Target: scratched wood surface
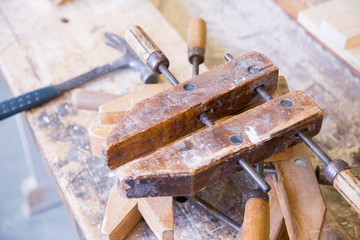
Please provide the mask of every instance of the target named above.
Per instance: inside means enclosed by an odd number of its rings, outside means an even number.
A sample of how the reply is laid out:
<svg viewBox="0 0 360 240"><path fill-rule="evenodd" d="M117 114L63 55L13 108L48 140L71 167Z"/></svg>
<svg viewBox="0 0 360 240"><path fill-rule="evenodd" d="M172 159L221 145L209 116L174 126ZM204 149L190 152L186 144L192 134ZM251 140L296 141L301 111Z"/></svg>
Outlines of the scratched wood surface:
<svg viewBox="0 0 360 240"><path fill-rule="evenodd" d="M225 63L190 80L145 99L134 106L124 117L107 137L103 146L103 156L111 170L135 159L155 151L159 148L199 129L204 126L197 117L200 113L208 111L207 115L214 121L233 113L237 112L262 99L254 90L257 86L262 86L271 94L275 91L278 75L278 68L263 54L255 52L250 52L230 62ZM184 90L190 83L196 88L191 92ZM249 72L249 67L256 67L260 70L256 73Z"/></svg>
<svg viewBox="0 0 360 240"><path fill-rule="evenodd" d="M222 62L224 52L229 51L236 57L249 50L259 51L270 57L279 68L279 74L285 76L291 90L303 90L312 97L315 101L324 111L324 122L321 132L315 139L334 159L341 158L353 165L360 166L360 97L358 93L360 81L345 65L319 43L310 36L293 20L273 1L227 1L225 5L222 0L217 0L209 2L184 0L168 2L164 1L160 9L166 18L185 39L186 33L186 24L192 16L203 18L207 23L208 31L207 54L205 63L210 69ZM329 211L343 228L355 239L360 237L360 217L331 187L323 187L322 191ZM321 164L314 156L314 165Z"/></svg>
<svg viewBox="0 0 360 240"><path fill-rule="evenodd" d="M187 61L185 40L187 24L191 17L202 17L208 24L208 43L205 63L212 68L224 62L223 53L229 50L235 57L252 50L261 51L279 66L281 74L287 77L291 90L300 89L309 94L325 111L325 119L322 131L316 139L335 158L341 157L351 164L360 165L359 139L360 135L360 96L358 92L359 81L344 65L312 38L273 1L250 0L212 1L163 1L159 8L165 17L180 34L174 32L153 6L145 0L123 1L94 1L78 0L58 8L45 0L30 1L22 0L2 0L0 6L0 70L14 96L53 83L57 83L118 57L118 53L103 44L102 32L106 30L122 35L126 28L135 23L143 26L171 60L171 69L179 79L185 80L191 76L191 67ZM103 161L90 155L87 128L97 122L95 113L75 110L70 103L70 93L42 107L29 112L26 116L43 154L45 163L57 181L59 190L81 237L89 239L102 239L100 232L105 205L113 179L113 173L107 169ZM237 235L235 231L189 203L174 202L175 233L176 239L213 238L231 239ZM246 193L253 185L244 174L237 174L198 194L240 223L242 219ZM360 230L360 218L329 186L322 189L330 211L352 238L357 240ZM106 91L123 95L141 82L133 70L123 70L86 85L86 89ZM157 239L142 220L130 235L128 239ZM69 19L67 24L60 19Z"/></svg>
<svg viewBox="0 0 360 240"><path fill-rule="evenodd" d="M244 114L238 115L181 139L162 148L153 153L130 162L120 168L116 174L119 185L119 192L124 196L131 197L176 196L191 195L233 175L241 169L237 164L238 159L245 158L249 162L254 164L284 151L288 148L296 145L300 141L294 140L294 136L299 129L308 129L309 136L314 136L320 131L323 114L320 108L305 94L300 91L294 91L251 109ZM237 133L242 139L241 144L234 145L229 142L229 137ZM286 99L291 99L295 104L290 108L283 108L280 103Z"/></svg>

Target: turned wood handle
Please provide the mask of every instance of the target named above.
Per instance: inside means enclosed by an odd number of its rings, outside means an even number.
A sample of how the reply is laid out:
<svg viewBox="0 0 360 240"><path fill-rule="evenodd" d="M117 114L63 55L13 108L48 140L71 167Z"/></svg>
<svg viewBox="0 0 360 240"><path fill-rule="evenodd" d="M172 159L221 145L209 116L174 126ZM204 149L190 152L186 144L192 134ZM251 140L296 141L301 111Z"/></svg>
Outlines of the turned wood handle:
<svg viewBox="0 0 360 240"><path fill-rule="evenodd" d="M205 51L206 47L206 25L205 21L200 18L195 18L191 19L188 26L187 37L188 53L188 57L191 64L194 56L200 57L198 58L201 64L204 60Z"/></svg>
<svg viewBox="0 0 360 240"><path fill-rule="evenodd" d="M144 31L141 27L137 26L133 26L127 30L125 34L125 38L128 43L134 50L144 63L148 65L151 70L156 73L161 73L158 69L159 66L165 64L167 68L169 65L169 61L159 48L153 41Z"/></svg>
<svg viewBox="0 0 360 240"><path fill-rule="evenodd" d="M77 109L98 111L100 106L113 100L121 96L119 96L119 95L101 92L82 89L77 89L73 91L72 96L72 103Z"/></svg>
<svg viewBox="0 0 360 240"><path fill-rule="evenodd" d="M242 239L245 240L269 240L270 232L270 210L268 201L258 198L253 198L248 200L245 207L245 211L243 224L243 228Z"/></svg>
<svg viewBox="0 0 360 240"><path fill-rule="evenodd" d="M333 185L338 192L342 195L344 199L348 201L354 208L359 214L360 212L360 179L359 175L355 173L352 169L346 169L341 171L337 174L333 180Z"/></svg>

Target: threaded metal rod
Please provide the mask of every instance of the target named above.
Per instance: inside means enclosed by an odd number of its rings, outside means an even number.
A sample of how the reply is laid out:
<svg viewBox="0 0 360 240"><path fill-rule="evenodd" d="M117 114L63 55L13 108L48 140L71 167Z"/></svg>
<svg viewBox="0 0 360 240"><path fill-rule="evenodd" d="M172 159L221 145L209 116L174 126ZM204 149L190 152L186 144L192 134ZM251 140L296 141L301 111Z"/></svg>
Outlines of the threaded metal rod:
<svg viewBox="0 0 360 240"><path fill-rule="evenodd" d="M239 159L241 160L238 160L239 165L244 169L257 184L264 192L269 192L271 188L267 182L262 178L253 166L244 159Z"/></svg>
<svg viewBox="0 0 360 240"><path fill-rule="evenodd" d="M330 157L311 139L305 132L301 131L297 133L297 136L301 138L303 142L307 145L320 160L326 165L330 164L332 161Z"/></svg>
<svg viewBox="0 0 360 240"><path fill-rule="evenodd" d="M219 219L223 221L238 232L239 231L241 226L236 222L218 210L214 207L203 200L195 196L196 197L185 197L188 199L192 202L201 207L205 210Z"/></svg>

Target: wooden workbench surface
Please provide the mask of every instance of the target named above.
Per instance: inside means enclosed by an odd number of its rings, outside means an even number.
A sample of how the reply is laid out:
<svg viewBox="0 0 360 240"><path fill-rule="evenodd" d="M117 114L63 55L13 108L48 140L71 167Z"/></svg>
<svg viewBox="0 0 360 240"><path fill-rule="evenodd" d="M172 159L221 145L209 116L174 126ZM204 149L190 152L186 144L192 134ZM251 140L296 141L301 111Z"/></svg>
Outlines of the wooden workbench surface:
<svg viewBox="0 0 360 240"><path fill-rule="evenodd" d="M59 83L118 57L119 53L103 44L103 31L109 31L121 36L129 26L136 24L141 25L159 45L171 61L171 69L179 79L185 80L191 76L191 67L187 60L184 40L188 20L192 17L202 17L208 24L208 46L205 64L211 68L223 63L223 54L228 51L236 57L251 50L263 52L279 67L281 75L285 75L292 90L299 89L309 94L326 111L322 131L316 139L335 158L342 158L351 164L360 165L359 139L360 135L360 97L358 93L360 81L344 65L312 38L273 1L250 0L244 1L163 1L158 12L152 4L146 0L127 1L123 0L94 1L78 0L60 7L53 5L47 0L28 1L24 0L4 0L0 6L0 70L14 96L53 83ZM98 123L97 113L75 110L71 104L70 92L62 97L26 114L26 118L43 156L46 165L55 178L64 201L81 237L88 239L102 239L101 226L108 193L114 182L113 174L100 158L93 158L90 153L87 127ZM235 237L237 232L188 203L174 202L175 239L228 238ZM242 174L238 174L198 194L240 223L242 220L245 196L252 183ZM330 187L322 187L329 211L354 239L360 231L360 218ZM124 94L141 84L137 73L132 70L122 70L83 86L89 89ZM130 235L129 239L136 239L140 236L147 239L156 238L142 220ZM181 34L179 35L167 21Z"/></svg>

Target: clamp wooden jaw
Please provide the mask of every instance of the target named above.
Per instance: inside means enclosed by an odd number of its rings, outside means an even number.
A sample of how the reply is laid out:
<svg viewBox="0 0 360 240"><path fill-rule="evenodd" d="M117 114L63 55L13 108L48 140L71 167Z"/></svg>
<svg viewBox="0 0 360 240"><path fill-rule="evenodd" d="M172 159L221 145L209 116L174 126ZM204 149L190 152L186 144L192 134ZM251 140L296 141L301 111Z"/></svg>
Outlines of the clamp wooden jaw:
<svg viewBox="0 0 360 240"><path fill-rule="evenodd" d="M324 113L307 95L299 91L287 94L223 121L218 121L214 126L198 131L202 126L198 118L199 114L206 111L211 119L217 120L238 112L261 99L254 90L261 85L271 94L275 90L278 74L278 68L267 58L263 54L252 52L198 76L147 99L139 103L131 110L108 136L103 146L103 155L111 169L121 166L117 173L120 192L127 197L141 197L191 195L241 170L236 163L240 158L245 158L252 163L256 163L285 150L300 142L295 134L305 129L310 136L316 135L320 130Z"/></svg>

